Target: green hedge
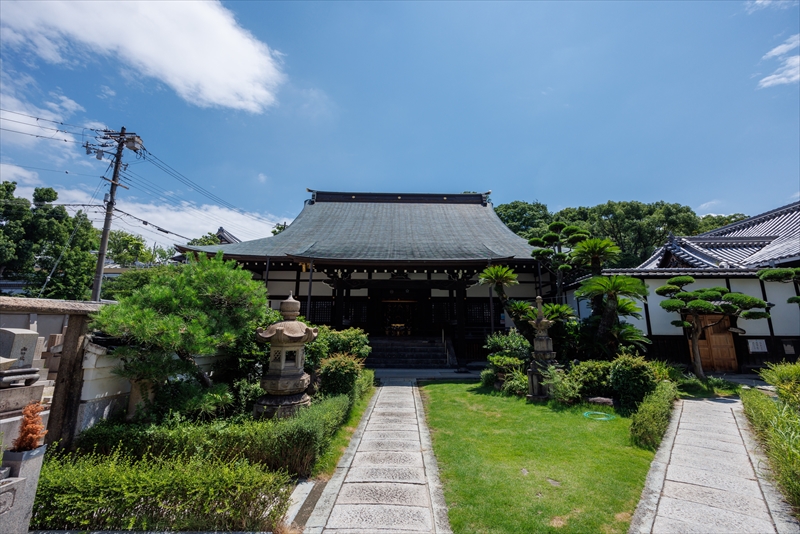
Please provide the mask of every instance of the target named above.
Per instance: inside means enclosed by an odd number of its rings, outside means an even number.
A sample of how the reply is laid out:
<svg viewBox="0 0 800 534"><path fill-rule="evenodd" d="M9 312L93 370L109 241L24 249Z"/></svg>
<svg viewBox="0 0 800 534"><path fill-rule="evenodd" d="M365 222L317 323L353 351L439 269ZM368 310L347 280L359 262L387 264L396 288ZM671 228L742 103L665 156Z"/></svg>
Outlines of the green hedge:
<svg viewBox="0 0 800 534"><path fill-rule="evenodd" d="M656 385L655 375L642 356L619 355L612 363L609 376L609 383L619 403L618 412L625 417L635 412L639 404L643 401L644 397L655 389Z"/></svg>
<svg viewBox="0 0 800 534"><path fill-rule="evenodd" d="M800 507L800 413L793 407L781 401L775 401L756 389L743 389L740 394L745 413L765 447L774 476L782 488L786 498L796 509Z"/></svg>
<svg viewBox="0 0 800 534"><path fill-rule="evenodd" d="M678 395L677 387L673 382L663 381L658 384L653 392L647 395L639 405L638 410L631 418L630 434L633 443L640 447L653 450L658 447L669 424L673 403Z"/></svg>
<svg viewBox="0 0 800 534"><path fill-rule="evenodd" d="M325 449L332 436L347 418L353 399L350 395L341 395L322 400L286 419L257 421L247 418L218 421L207 423L174 422L170 424L154 425L121 424L104 421L82 433L76 443L79 451L109 454L121 443L130 454L140 458L150 454L158 456L177 456L183 454L199 452L213 454L225 460L240 457L275 470L285 470L292 474L307 476L316 460Z"/></svg>
<svg viewBox="0 0 800 534"><path fill-rule="evenodd" d="M271 531L280 524L288 509L292 488L289 477L285 473L268 472L242 459L234 461L208 456L145 457L134 460L117 450L108 455L47 454L42 468L30 527L34 529L133 530Z"/></svg>

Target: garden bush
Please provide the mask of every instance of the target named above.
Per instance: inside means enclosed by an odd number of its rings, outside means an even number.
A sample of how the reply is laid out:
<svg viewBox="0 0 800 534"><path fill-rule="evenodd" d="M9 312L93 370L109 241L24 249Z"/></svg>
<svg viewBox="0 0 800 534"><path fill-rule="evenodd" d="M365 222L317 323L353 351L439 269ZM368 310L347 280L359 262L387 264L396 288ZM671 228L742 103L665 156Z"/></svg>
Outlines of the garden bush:
<svg viewBox="0 0 800 534"><path fill-rule="evenodd" d="M497 372L492 368L490 367L483 370L480 375L481 385L485 387L493 388L498 379Z"/></svg>
<svg viewBox="0 0 800 534"><path fill-rule="evenodd" d="M578 363L571 368L568 374L569 379L577 384L579 388L579 395L583 397L613 397L613 392L609 383L609 378L611 366L611 362L605 361L589 360Z"/></svg>
<svg viewBox="0 0 800 534"><path fill-rule="evenodd" d="M498 373L509 374L516 370L518 371L522 370L525 362L521 359L503 354L494 354L487 357L491 367Z"/></svg>
<svg viewBox="0 0 800 534"><path fill-rule="evenodd" d="M683 378L683 374L680 369L666 362L659 360L649 360L647 363L652 371L657 382L660 382L665 380L676 383L680 382Z"/></svg>
<svg viewBox="0 0 800 534"><path fill-rule="evenodd" d="M41 471L31 523L31 529L123 530L271 531L281 523L288 509L292 489L288 475L278 472L270 472L243 459L230 460L208 455L179 455L171 457L146 456L135 459L117 449L108 455L47 454Z"/></svg>
<svg viewBox="0 0 800 534"><path fill-rule="evenodd" d="M306 344L305 370L310 373L319 368L322 360L335 353L341 353L352 354L359 358L364 359L368 357L372 350L369 344L368 335L358 328L349 328L345 330L337 331L325 325L318 325L318 337L312 342Z"/></svg>
<svg viewBox="0 0 800 534"><path fill-rule="evenodd" d="M354 391L354 401L363 398L371 389L374 385L375 379L373 370L369 369L361 369L360 373L356 381Z"/></svg>
<svg viewBox="0 0 800 534"><path fill-rule="evenodd" d="M767 364L767 367L759 372L760 376L768 383L776 387L777 393L781 400L797 410L800 410L800 363L789 363L783 362L779 364Z"/></svg>
<svg viewBox="0 0 800 534"><path fill-rule="evenodd" d="M781 401L776 402L756 389L743 389L740 394L745 413L765 447L775 478L782 488L787 499L796 509L800 507L800 413L791 406Z"/></svg>
<svg viewBox="0 0 800 534"><path fill-rule="evenodd" d="M294 417L276 420L253 420L248 417L220 420L205 424L185 421L179 414L174 414L162 424L126 424L110 421L103 421L81 433L76 442L78 450L85 453L111 454L121 443L132 456L142 458L150 454L167 457L196 452L213 454L222 459L232 460L240 457L275 470L285 470L292 474L306 477L336 431L346 419L353 401L352 395L342 395L328 398L299 411Z"/></svg>
<svg viewBox="0 0 800 534"><path fill-rule="evenodd" d="M320 363L319 378L320 376L320 392L327 395L332 395L351 394L355 389L356 382L363 366L363 361L350 354L336 353L327 358L323 359Z"/></svg>
<svg viewBox="0 0 800 534"><path fill-rule="evenodd" d="M630 432L633 443L640 447L653 450L659 445L668 426L673 404L678 394L677 387L673 382L663 381L658 383L655 390L646 396L639 406L637 412L632 415L631 421Z"/></svg>
<svg viewBox="0 0 800 534"><path fill-rule="evenodd" d="M523 372L515 368L511 373L507 374L501 390L504 395L513 396L511 395L522 396L527 395L528 389L528 382L526 373Z"/></svg>
<svg viewBox="0 0 800 534"><path fill-rule="evenodd" d="M488 349L490 354L500 354L516 358L525 362L529 360L531 356L531 345L516 329L512 329L505 333L494 333L488 336L484 348Z"/></svg>
<svg viewBox="0 0 800 534"><path fill-rule="evenodd" d="M609 382L619 405L618 411L623 415L628 415L634 412L646 395L655 389L656 383L653 372L642 356L620 355L612 362L609 377Z"/></svg>
<svg viewBox="0 0 800 534"><path fill-rule="evenodd" d="M544 378L543 384L549 388L549 393L552 398L558 402L564 404L572 404L580 399L580 384L569 376L566 372L551 365L542 373Z"/></svg>

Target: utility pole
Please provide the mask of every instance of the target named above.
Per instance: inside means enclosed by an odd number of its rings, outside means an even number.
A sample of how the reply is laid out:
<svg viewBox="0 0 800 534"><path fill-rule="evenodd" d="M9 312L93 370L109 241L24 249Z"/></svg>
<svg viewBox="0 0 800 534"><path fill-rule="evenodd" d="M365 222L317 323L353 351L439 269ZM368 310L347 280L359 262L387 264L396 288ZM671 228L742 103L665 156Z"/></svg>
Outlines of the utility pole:
<svg viewBox="0 0 800 534"><path fill-rule="evenodd" d="M117 147L110 190L109 199L106 203L106 212L98 256L95 276L92 291L92 301L99 301L102 283L104 266L109 236L115 203L116 190L119 185L119 175L123 151L127 141L134 140L133 147L138 147L141 141L137 138L135 134L126 134L126 130L123 126L118 134L109 134L109 137L117 137Z"/></svg>

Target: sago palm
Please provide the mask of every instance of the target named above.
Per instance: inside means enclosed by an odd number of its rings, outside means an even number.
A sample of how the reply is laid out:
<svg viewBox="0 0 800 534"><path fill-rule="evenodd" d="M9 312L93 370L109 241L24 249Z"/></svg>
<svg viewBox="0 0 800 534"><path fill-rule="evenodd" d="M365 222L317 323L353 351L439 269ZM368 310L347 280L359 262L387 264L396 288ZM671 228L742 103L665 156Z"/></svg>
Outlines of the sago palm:
<svg viewBox="0 0 800 534"><path fill-rule="evenodd" d="M597 276L583 282L576 292L577 297L592 299L596 297L604 298L605 302L598 327L597 338L603 338L608 333L617 320L618 314L619 298L624 297L642 300L647 296L648 290L642 281L631 277L618 275L610 276Z"/></svg>
<svg viewBox="0 0 800 534"><path fill-rule="evenodd" d="M576 244L570 254L572 260L574 264L589 266L593 276L600 276L602 269L602 265L617 258L621 252L620 248L610 239L594 238L590 238L582 241Z"/></svg>

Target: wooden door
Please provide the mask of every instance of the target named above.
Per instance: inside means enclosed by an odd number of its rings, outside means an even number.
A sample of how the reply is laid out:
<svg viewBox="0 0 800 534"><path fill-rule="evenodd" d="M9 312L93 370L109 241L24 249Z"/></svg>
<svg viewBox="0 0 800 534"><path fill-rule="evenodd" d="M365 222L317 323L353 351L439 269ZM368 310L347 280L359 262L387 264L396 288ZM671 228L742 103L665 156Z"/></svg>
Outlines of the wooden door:
<svg viewBox="0 0 800 534"><path fill-rule="evenodd" d="M728 330L730 326L730 318L717 315L705 315L700 317L703 328L712 324L714 325L704 329L699 341L702 364L704 371L723 372L738 372L738 365L732 333Z"/></svg>

